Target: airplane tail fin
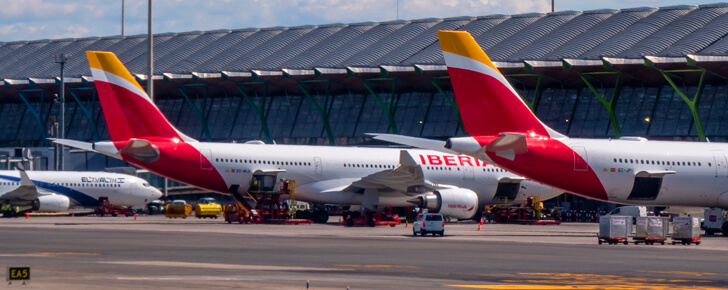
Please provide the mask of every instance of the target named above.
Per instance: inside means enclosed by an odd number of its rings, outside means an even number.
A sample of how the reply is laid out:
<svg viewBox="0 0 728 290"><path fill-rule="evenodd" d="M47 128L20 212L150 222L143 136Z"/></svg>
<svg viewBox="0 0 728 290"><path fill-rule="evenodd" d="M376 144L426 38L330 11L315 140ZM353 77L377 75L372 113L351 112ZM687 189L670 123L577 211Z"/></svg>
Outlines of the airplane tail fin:
<svg viewBox="0 0 728 290"><path fill-rule="evenodd" d="M468 32L460 31L438 31L438 36L450 78L466 132L473 136L480 136L495 135L505 132L532 133L561 139L565 136L544 125L531 111L481 48Z"/></svg>
<svg viewBox="0 0 728 290"><path fill-rule="evenodd" d="M181 141L195 142L195 140L183 134L173 127L163 114L151 100L146 93L114 53L99 51L86 51L87 56L111 139L115 141L127 140L133 138L157 137L170 138L176 138Z"/></svg>

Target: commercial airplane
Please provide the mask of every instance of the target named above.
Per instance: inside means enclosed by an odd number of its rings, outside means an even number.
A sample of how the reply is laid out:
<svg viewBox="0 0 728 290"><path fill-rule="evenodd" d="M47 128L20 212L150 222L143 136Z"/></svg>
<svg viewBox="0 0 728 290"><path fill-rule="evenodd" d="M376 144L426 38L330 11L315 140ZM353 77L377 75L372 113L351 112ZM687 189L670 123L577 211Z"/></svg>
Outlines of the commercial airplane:
<svg viewBox="0 0 728 290"><path fill-rule="evenodd" d="M133 176L123 174L102 172L50 171L26 171L21 169L16 171L0 171L0 202L10 201L10 205L28 208L38 212L65 212L72 206L92 207L97 205L99 197L108 197L110 203L114 205L125 206L143 205L162 196L161 192L149 184L146 180Z"/></svg>
<svg viewBox="0 0 728 290"><path fill-rule="evenodd" d="M456 98L466 130L472 137L449 138L445 148L496 164L501 167L530 179L590 198L619 203L659 206L688 206L728 208L728 163L726 157L728 150L727 144L668 141L651 141L638 137L627 137L605 140L569 138L544 125L530 110L469 33L456 31L439 31L438 35ZM399 138L398 143L409 144L407 137ZM391 141L398 138L390 135L386 137Z"/></svg>
<svg viewBox="0 0 728 290"><path fill-rule="evenodd" d="M386 206L409 206L415 204L449 216L464 219L471 218L477 210L478 205L508 201L521 202L529 195L538 195L545 199L559 195L560 191L524 179L506 171L468 157L423 150L405 150L386 148L362 148L288 145L266 145L258 140L244 144L199 142L185 135L172 126L113 53L88 51L87 56L112 141L89 143L71 140L54 140L54 142L111 156L131 163L171 179L216 192L231 194L244 203L243 198L254 175L265 182L272 183L282 179L296 179L296 200L341 205L361 205L363 209L377 211ZM316 211L314 215L325 215L324 211ZM325 222L328 216L314 219Z"/></svg>

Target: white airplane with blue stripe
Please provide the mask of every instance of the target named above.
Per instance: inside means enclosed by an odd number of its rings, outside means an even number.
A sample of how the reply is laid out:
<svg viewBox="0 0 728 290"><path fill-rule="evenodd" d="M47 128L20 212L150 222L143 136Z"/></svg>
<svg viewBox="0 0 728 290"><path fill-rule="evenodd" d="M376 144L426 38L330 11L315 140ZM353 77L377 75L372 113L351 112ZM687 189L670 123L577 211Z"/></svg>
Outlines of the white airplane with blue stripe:
<svg viewBox="0 0 728 290"><path fill-rule="evenodd" d="M0 174L0 203L7 201L12 205L26 209L30 208L37 212L63 212L72 207L96 207L99 197L107 197L112 205L125 206L132 206L143 205L161 197L162 193L157 189L153 187L144 179L134 176L124 174L103 172L53 171L32 171L18 170L14 171L2 170Z"/></svg>

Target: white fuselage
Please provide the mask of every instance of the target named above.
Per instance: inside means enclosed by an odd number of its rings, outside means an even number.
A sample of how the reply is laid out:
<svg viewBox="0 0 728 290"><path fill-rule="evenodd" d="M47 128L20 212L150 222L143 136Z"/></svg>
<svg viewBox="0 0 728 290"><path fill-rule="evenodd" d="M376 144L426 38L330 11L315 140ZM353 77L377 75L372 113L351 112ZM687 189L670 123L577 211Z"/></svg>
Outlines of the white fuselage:
<svg viewBox="0 0 728 290"><path fill-rule="evenodd" d="M672 205L728 208L728 166L726 158L728 151L728 144L716 143L649 141L636 139L634 140L563 139L562 141L583 157L594 171L603 185L610 202L659 206L667 206ZM663 175L659 192L655 198L642 200L630 198L637 173L644 172L643 175L650 173L674 172Z"/></svg>
<svg viewBox="0 0 728 290"><path fill-rule="evenodd" d="M137 177L123 174L102 172L80 172L66 171L62 172L50 171L26 171L29 177L37 187L40 193L65 195L70 199L71 203L77 206L93 207L97 205L99 197L108 197L110 203L114 205L127 206L143 205L161 197L161 192L148 184L145 180ZM20 187L20 175L18 171L7 171L0 171L0 193L10 192Z"/></svg>
<svg viewBox="0 0 728 290"><path fill-rule="evenodd" d="M394 169L399 166L401 149L318 146L247 144L194 143L190 143L211 161L213 166L222 176L228 186L239 185L242 190L246 190L255 170L283 170L278 175L278 179L296 179L296 199L311 202L338 204L361 205L363 197L361 193L343 190L355 181L374 173ZM480 204L496 203L493 200L499 180L503 178L522 178L514 174L467 156L458 156L427 150L410 150L408 152L422 169L426 180L433 183L469 189L475 192L478 196ZM518 203L524 201L526 197L537 195L543 200L559 195L562 191L527 180L521 182L517 197L508 203ZM388 206L411 206L407 201L412 197L399 192L380 192L379 205Z"/></svg>

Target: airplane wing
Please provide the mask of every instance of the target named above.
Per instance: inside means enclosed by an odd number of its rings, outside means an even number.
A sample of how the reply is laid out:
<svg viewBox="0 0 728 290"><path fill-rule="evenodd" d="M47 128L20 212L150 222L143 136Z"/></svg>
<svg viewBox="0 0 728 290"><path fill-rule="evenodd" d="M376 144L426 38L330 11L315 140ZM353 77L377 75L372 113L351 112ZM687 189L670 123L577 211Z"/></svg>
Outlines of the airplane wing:
<svg viewBox="0 0 728 290"><path fill-rule="evenodd" d="M428 189L453 188L452 186L436 184L430 182L425 179L421 166L414 160L407 150L400 150L400 165L394 169L390 170L385 170L374 173L364 177L352 183L351 187L370 189L379 189L382 193L382 189L403 192L409 195L417 195L423 193Z"/></svg>
<svg viewBox="0 0 728 290"><path fill-rule="evenodd" d="M413 147L427 149L446 153L451 154L458 155L459 153L445 148L445 141L436 140L406 136L393 134L389 134L367 133L367 135L373 136L373 139L395 143Z"/></svg>
<svg viewBox="0 0 728 290"><path fill-rule="evenodd" d="M14 190L4 193L0 194L0 200L7 200L5 199L14 200L31 201L37 198L41 194L35 184L31 181L24 169L19 169L20 175L20 186Z"/></svg>

